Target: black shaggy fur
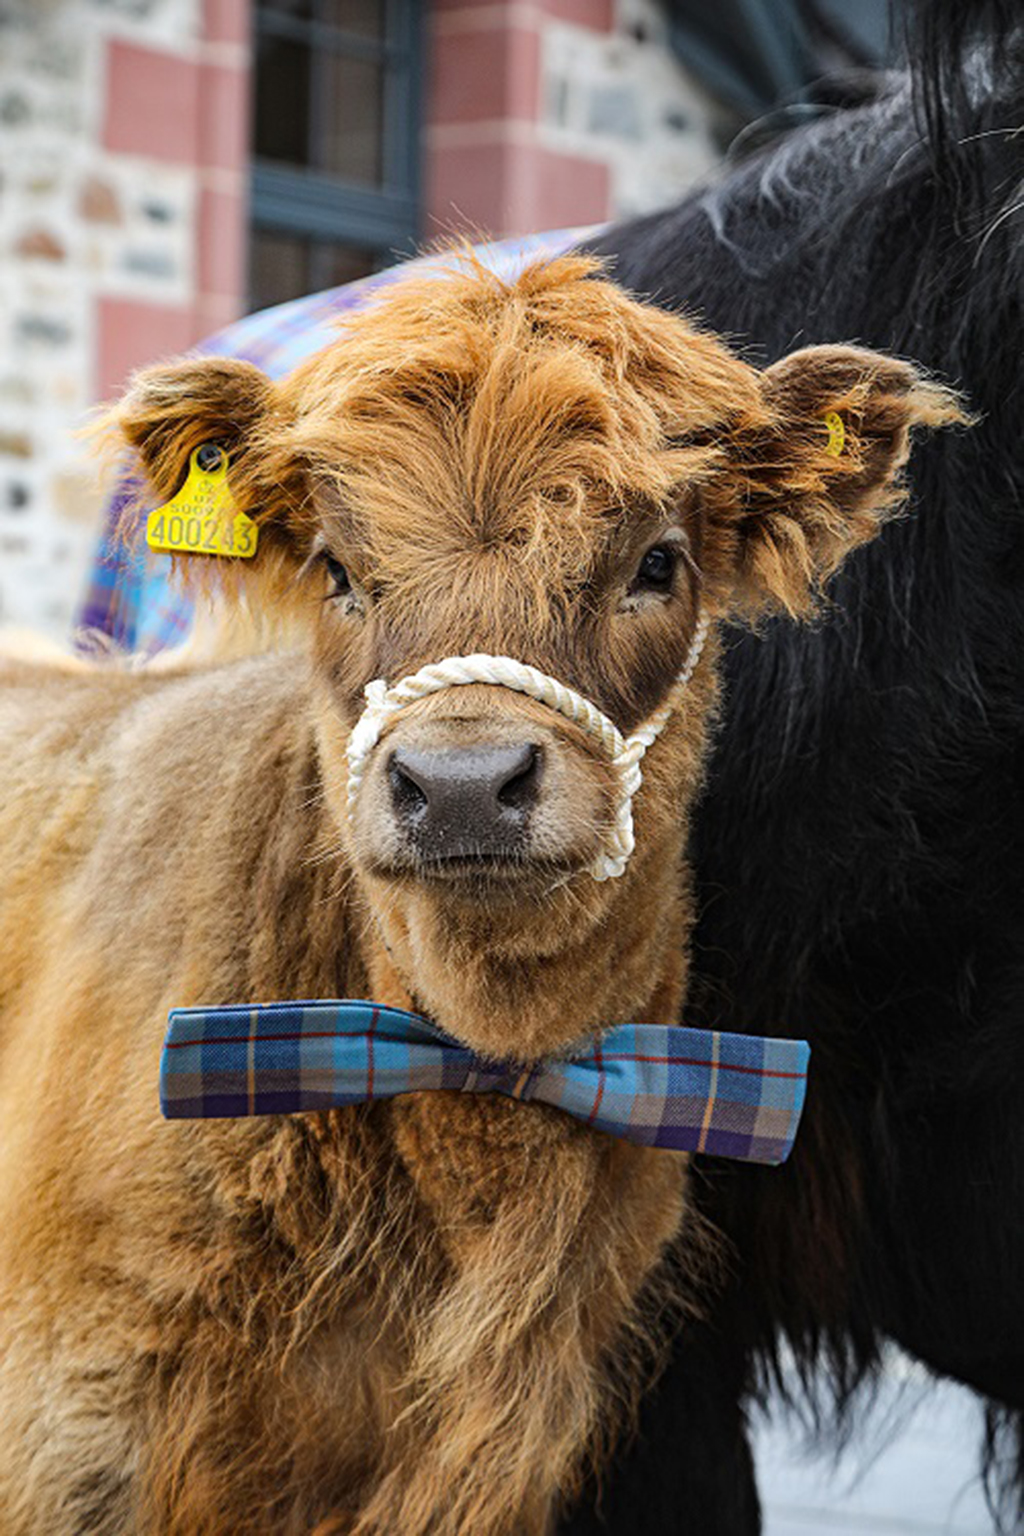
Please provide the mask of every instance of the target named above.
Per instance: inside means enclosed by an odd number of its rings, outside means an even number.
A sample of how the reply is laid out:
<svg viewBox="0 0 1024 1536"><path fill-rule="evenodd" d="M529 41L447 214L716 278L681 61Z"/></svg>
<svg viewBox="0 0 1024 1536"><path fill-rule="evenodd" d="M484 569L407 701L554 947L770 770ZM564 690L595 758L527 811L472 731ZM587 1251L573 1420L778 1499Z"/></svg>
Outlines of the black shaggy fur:
<svg viewBox="0 0 1024 1536"><path fill-rule="evenodd" d="M911 357L963 389L980 423L921 448L914 460L914 513L849 562L834 588L834 616L814 635L781 623L731 647L728 712L695 846L703 900L691 1021L809 1037L814 1050L807 1117L790 1164L778 1171L705 1162L697 1182L701 1207L733 1242L732 1281L708 1302L707 1323L690 1327L645 1416L642 1437L604 1489L601 1517L586 1509L565 1530L642 1536L754 1536L760 1525L743 1409L777 1374L787 1345L806 1381L828 1379L841 1424L892 1338L935 1370L972 1386L990 1406L989 1484L994 1516L1006 1532L1024 1531L1024 696L1024 539L1022 253L1024 40L1017 0L931 0L912 46L916 77L886 76L874 101L833 112L732 170L720 184L669 212L612 231L600 245L625 285L702 317L765 362L804 344L848 339Z"/></svg>

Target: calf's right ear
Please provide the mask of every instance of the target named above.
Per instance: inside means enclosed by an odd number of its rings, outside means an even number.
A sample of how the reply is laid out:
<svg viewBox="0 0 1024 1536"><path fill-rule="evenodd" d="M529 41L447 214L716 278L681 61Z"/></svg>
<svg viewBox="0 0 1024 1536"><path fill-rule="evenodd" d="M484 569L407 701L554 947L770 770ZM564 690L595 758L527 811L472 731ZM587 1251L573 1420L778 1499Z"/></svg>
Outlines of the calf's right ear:
<svg viewBox="0 0 1024 1536"><path fill-rule="evenodd" d="M251 363L225 358L200 358L153 366L134 374L123 397L112 405L97 422L97 433L133 450L145 483L137 503L126 511L121 532L127 541L136 539L140 532L139 503L150 509L170 499L185 482L193 452L204 444L217 444L228 456L228 482L235 506L261 525L261 567L281 563L292 552L287 511L302 502L306 487L301 470L280 448L288 413L270 379ZM267 559L272 548L278 559Z"/></svg>
<svg viewBox="0 0 1024 1536"><path fill-rule="evenodd" d="M273 407L273 385L254 365L232 359L193 359L146 368L133 376L123 397L108 409L98 425L134 449L150 486L162 498L174 493L187 471L191 453L203 443L216 441L236 462Z"/></svg>

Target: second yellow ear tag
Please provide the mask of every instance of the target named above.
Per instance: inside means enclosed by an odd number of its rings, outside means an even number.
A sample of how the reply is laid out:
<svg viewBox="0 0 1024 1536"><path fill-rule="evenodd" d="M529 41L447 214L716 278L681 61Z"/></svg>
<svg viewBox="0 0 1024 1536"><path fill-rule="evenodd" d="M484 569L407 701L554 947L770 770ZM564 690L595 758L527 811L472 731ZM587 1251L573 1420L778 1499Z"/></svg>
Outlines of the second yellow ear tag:
<svg viewBox="0 0 1024 1536"><path fill-rule="evenodd" d="M148 547L159 552L215 555L249 559L256 554L259 526L244 513L236 510L227 479L228 456L224 450L214 444L204 444L192 453L188 475L182 487L168 503L152 512L147 519L146 540Z"/></svg>
<svg viewBox="0 0 1024 1536"><path fill-rule="evenodd" d="M837 412L829 411L824 414L823 419L828 435L825 452L831 456L838 457L842 454L845 444L846 433L843 419Z"/></svg>

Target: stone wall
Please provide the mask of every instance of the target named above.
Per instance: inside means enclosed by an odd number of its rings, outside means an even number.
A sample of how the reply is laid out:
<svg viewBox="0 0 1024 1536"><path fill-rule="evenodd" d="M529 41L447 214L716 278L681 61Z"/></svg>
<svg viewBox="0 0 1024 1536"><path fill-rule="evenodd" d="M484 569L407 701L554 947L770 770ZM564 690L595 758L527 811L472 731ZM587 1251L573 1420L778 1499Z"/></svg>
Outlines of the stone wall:
<svg viewBox="0 0 1024 1536"><path fill-rule="evenodd" d="M543 34L541 137L547 146L601 161L608 168L608 216L621 220L670 204L720 162L719 140L729 132L720 107L670 50L666 14L656 0L616 0L611 26L606 31L555 20L550 21Z"/></svg>
<svg viewBox="0 0 1024 1536"><path fill-rule="evenodd" d="M624 217L669 203L718 164L722 112L669 48L665 12L656 0L434 0L426 149L426 199L429 234L467 228L495 235Z"/></svg>
<svg viewBox="0 0 1024 1536"><path fill-rule="evenodd" d="M132 368L163 353L177 352L239 312L243 288L245 107L247 10L242 0L0 0L0 624L29 624L63 636L76 606L95 539L101 494L90 455L76 434L92 404L115 391Z"/></svg>

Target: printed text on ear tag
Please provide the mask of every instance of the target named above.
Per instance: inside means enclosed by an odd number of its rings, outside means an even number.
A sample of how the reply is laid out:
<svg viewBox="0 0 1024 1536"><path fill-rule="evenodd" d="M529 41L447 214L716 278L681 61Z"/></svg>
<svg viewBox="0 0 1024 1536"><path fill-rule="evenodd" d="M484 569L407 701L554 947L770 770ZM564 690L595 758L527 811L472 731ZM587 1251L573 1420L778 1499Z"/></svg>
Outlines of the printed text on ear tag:
<svg viewBox="0 0 1024 1536"><path fill-rule="evenodd" d="M250 558L256 554L259 526L244 513L236 510L227 481L227 454L216 445L204 444L191 455L189 472L183 485L171 500L147 517L146 541L149 548L161 552Z"/></svg>
<svg viewBox="0 0 1024 1536"><path fill-rule="evenodd" d="M845 444L845 426L842 418L837 412L829 411L824 414L823 421L828 434L825 452L831 456L838 457L842 454Z"/></svg>

